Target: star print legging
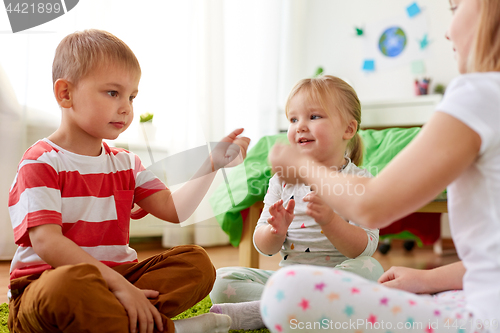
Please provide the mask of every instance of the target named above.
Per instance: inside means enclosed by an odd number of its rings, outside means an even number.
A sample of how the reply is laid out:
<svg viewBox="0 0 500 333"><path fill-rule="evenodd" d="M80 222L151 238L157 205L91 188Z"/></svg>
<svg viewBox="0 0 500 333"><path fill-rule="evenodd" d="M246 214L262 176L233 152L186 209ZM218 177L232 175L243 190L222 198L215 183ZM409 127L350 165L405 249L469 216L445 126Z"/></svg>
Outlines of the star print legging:
<svg viewBox="0 0 500 333"><path fill-rule="evenodd" d="M450 291L432 295L418 295L385 287L375 282L367 280L357 275L336 269L305 265L297 265L284 268L273 275L266 285L261 298L261 315L266 326L272 333L295 332L329 332L333 331L359 333L375 332L380 333L415 332L429 333L448 332L464 333L469 332L489 332L484 326L494 327L495 323L484 323L474 319L465 307L465 300L462 291Z"/></svg>
<svg viewBox="0 0 500 333"><path fill-rule="evenodd" d="M226 303L237 303L242 302L255 301L260 299L265 285L268 280L276 271L268 270L255 269L243 267L225 267L217 270L216 281L210 295L213 304ZM364 256L353 259L347 259L335 267L341 270L351 272L376 282L383 273L383 269L379 262L372 257L367 256Z"/></svg>

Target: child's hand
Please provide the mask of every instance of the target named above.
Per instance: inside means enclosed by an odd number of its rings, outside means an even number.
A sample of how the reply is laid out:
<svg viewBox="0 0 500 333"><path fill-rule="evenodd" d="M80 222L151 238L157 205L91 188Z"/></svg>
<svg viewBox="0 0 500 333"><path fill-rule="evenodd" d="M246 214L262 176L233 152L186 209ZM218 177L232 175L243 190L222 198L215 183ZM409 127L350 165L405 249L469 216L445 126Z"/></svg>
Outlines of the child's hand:
<svg viewBox="0 0 500 333"><path fill-rule="evenodd" d="M311 192L305 196L303 200L308 203L307 206L306 214L312 217L320 226L324 226L332 221L335 215L335 214L331 207L326 204L315 192Z"/></svg>
<svg viewBox="0 0 500 333"><path fill-rule="evenodd" d="M151 333L154 331L155 323L158 331L163 331L163 323L162 318L157 308L152 305L148 298L155 298L159 295L158 291L148 290L142 290L136 287L124 279L119 281L109 286L115 296L125 309L129 318L130 326L130 332Z"/></svg>
<svg viewBox="0 0 500 333"><path fill-rule="evenodd" d="M382 275L377 281L387 287L398 289L406 291L413 293L429 293L429 289L425 281L425 277L428 271L424 270L415 269L404 267L399 267L393 266Z"/></svg>
<svg viewBox="0 0 500 333"><path fill-rule="evenodd" d="M224 167L233 167L243 162L250 142L250 139L246 137L237 137L242 133L244 129L240 127L240 129L235 130L227 136L222 139L212 151L211 155L213 166L214 171Z"/></svg>
<svg viewBox="0 0 500 333"><path fill-rule="evenodd" d="M281 199L273 205L268 209L271 215L266 221L272 226L271 232L278 235L285 235L287 231L289 226L294 218L294 214L295 200L291 199L287 205L286 210L283 206L283 200Z"/></svg>
<svg viewBox="0 0 500 333"><path fill-rule="evenodd" d="M273 147L269 155L269 159L273 173L277 174L279 178L288 183L304 182L301 176L302 173L297 171L302 167L305 167L307 171L309 164L307 157L299 152L297 149L289 145L285 145L277 143Z"/></svg>

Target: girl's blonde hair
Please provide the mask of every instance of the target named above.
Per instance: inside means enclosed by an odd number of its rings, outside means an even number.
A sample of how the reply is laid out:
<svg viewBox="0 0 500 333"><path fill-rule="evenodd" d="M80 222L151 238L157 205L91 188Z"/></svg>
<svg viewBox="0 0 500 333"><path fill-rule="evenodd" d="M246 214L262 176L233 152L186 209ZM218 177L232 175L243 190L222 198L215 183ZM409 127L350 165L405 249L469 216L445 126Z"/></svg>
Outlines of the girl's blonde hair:
<svg viewBox="0 0 500 333"><path fill-rule="evenodd" d="M312 101L319 104L327 114L332 115L333 107L340 115L342 120L346 123L352 119L357 120L357 126L356 133L347 145L346 154L355 165L361 165L363 158L363 143L358 131L360 127L361 119L361 105L356 93L352 87L340 78L329 75L323 75L313 78L309 78L301 80L296 84L290 93L287 100L285 110L287 117L291 100L298 92L306 92Z"/></svg>
<svg viewBox="0 0 500 333"><path fill-rule="evenodd" d="M479 72L500 71L500 0L480 0L480 15L479 22L476 33L475 43L473 47L471 57L469 58L468 71L471 72Z"/></svg>
<svg viewBox="0 0 500 333"><path fill-rule="evenodd" d="M141 73L140 65L136 57L130 48L121 40L112 34L103 30L89 29L90 30L78 31L67 36L60 42L56 50L52 68L52 74L53 84L58 79L62 78L70 81L75 84L92 70L98 67L116 63L122 65L126 68L135 71L139 76Z"/></svg>

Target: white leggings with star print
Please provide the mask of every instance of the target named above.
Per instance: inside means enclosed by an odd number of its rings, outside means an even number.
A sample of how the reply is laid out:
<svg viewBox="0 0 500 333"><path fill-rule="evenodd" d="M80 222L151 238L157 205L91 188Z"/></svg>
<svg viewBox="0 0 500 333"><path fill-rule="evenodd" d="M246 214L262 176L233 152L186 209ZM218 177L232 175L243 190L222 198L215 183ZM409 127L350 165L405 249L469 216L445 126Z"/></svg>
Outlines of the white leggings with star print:
<svg viewBox="0 0 500 333"><path fill-rule="evenodd" d="M294 332L330 332L334 331L360 333L376 332L380 333L413 332L431 333L450 332L462 333L471 332L497 332L498 329L485 329L486 325L497 328L499 323L487 323L477 319L466 309L466 303L462 291L451 291L432 295L418 295L385 287L375 282L366 280L354 274L330 268L304 265L297 265L282 269L271 277L266 285L261 298L261 312L264 323L273 333Z"/></svg>

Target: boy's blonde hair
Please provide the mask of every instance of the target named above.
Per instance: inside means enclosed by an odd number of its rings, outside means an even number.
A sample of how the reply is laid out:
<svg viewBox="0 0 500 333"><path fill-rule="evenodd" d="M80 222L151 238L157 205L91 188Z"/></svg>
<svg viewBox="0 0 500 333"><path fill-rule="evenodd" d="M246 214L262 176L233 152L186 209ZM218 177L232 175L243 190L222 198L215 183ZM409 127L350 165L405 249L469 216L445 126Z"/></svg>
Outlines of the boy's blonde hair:
<svg viewBox="0 0 500 333"><path fill-rule="evenodd" d="M470 72L479 72L500 71L500 0L480 0L480 15L479 22L476 33L475 43L472 50L472 55L469 59L468 70Z"/></svg>
<svg viewBox="0 0 500 333"><path fill-rule="evenodd" d="M117 63L137 72L139 76L141 72L139 63L136 57L130 48L121 40L112 34L103 30L89 29L90 30L78 31L67 36L60 42L56 50L52 70L52 78L54 83L61 78L66 79L75 84L92 70L100 66L105 66L113 63Z"/></svg>
<svg viewBox="0 0 500 333"><path fill-rule="evenodd" d="M356 93L352 87L340 78L329 75L323 75L313 78L301 79L294 87L290 93L287 100L285 110L287 117L291 100L298 92L306 92L311 100L319 104L327 114L332 115L332 106L340 115L342 120L346 123L353 118L358 123L355 136L348 142L346 154L355 165L361 165L363 158L363 143L358 131L360 127L361 119L361 105Z"/></svg>

